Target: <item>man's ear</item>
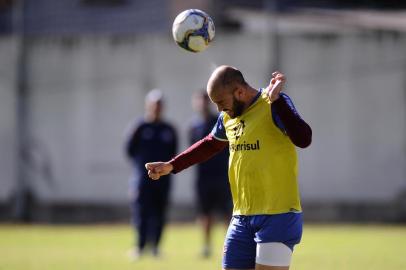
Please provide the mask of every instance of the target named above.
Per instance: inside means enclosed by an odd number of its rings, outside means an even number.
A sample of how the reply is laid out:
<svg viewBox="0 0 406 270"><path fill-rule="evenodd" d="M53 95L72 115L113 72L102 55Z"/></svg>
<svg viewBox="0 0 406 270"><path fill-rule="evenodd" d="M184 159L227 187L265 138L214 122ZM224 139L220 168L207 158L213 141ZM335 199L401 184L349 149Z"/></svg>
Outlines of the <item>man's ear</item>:
<svg viewBox="0 0 406 270"><path fill-rule="evenodd" d="M234 91L234 96L238 101L242 101L244 98L244 92L242 88L241 87L237 87Z"/></svg>

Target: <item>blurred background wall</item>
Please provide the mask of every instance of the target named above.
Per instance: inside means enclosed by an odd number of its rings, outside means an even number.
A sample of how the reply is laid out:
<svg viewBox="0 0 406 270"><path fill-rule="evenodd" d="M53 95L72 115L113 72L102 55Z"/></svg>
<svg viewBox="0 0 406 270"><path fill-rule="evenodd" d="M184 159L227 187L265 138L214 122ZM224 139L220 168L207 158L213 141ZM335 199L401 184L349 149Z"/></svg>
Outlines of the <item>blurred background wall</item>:
<svg viewBox="0 0 406 270"><path fill-rule="evenodd" d="M69 222L125 220L128 215L128 181L132 170L122 154L126 129L135 119L142 117L144 96L151 88L161 88L166 96L165 117L178 128L182 149L187 147L187 126L193 115L190 100L193 92L204 87L211 72L217 65L226 64L238 67L251 85L258 88L266 86L273 70L277 68L288 75L287 91L304 119L309 122L313 130L313 142L309 149L299 150L301 192L307 219L321 221L406 221L406 13L399 2L376 1L366 4L362 2L314 1L234 1L165 1L89 0L75 1L28 0L24 1L0 1L0 62L0 220L10 220L14 217L29 221ZM171 37L172 19L183 9L195 7L206 10L212 15L217 27L215 42L206 52L194 54L183 51L176 46ZM188 219L194 216L194 169L190 168L176 176L172 197L171 219Z"/></svg>

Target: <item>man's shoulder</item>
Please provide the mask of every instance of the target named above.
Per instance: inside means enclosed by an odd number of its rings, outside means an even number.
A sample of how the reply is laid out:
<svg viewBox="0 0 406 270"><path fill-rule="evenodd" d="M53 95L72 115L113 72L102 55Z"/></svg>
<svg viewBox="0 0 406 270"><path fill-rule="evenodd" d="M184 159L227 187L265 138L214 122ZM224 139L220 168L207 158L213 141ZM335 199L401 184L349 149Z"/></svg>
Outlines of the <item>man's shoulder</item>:
<svg viewBox="0 0 406 270"><path fill-rule="evenodd" d="M231 119L228 115L228 114L224 112L220 112L217 118L217 121L220 122L224 123L226 120Z"/></svg>
<svg viewBox="0 0 406 270"><path fill-rule="evenodd" d="M286 103L294 107L293 102L290 96L287 94L283 92L280 93L280 99L281 97L284 101L285 100Z"/></svg>
<svg viewBox="0 0 406 270"><path fill-rule="evenodd" d="M145 122L143 118L137 118L128 124L126 130L127 132L125 133L132 132L133 132L141 129L145 127L147 123Z"/></svg>
<svg viewBox="0 0 406 270"><path fill-rule="evenodd" d="M268 104L272 103L271 102L269 97L268 90L267 88L261 88L260 91L261 93L259 99L263 101Z"/></svg>
<svg viewBox="0 0 406 270"><path fill-rule="evenodd" d="M268 91L266 88L262 88L261 90L260 88L261 93L260 98L261 99L268 103L271 103L269 98ZM279 97L287 101L288 102L292 103L292 101L289 95L284 92L281 92Z"/></svg>

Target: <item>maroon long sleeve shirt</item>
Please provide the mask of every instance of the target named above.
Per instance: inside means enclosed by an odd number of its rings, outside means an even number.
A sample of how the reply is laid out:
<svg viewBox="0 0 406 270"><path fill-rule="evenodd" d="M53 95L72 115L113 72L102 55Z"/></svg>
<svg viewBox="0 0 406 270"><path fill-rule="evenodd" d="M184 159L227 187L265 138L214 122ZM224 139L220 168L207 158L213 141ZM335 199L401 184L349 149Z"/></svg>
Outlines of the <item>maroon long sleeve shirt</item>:
<svg viewBox="0 0 406 270"><path fill-rule="evenodd" d="M272 111L278 115L286 133L289 137L293 144L301 148L306 148L311 144L312 136L312 131L310 127L300 116L287 95L283 94L272 104ZM192 145L187 149L173 158L170 162L173 166L173 173L179 172L197 163L204 162L228 146L228 142L216 139L212 134L208 134L207 136Z"/></svg>

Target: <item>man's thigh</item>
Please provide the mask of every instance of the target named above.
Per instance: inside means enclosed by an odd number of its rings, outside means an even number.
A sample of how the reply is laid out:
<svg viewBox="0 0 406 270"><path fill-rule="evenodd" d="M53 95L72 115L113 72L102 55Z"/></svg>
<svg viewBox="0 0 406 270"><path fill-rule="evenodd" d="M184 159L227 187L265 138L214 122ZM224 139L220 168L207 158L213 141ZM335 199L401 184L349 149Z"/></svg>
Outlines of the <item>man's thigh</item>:
<svg viewBox="0 0 406 270"><path fill-rule="evenodd" d="M257 243L256 262L256 269L266 270L267 269L289 269L291 262L292 254L292 250L288 246L283 243L277 242L273 242L269 243Z"/></svg>
<svg viewBox="0 0 406 270"><path fill-rule="evenodd" d="M255 235L255 231L250 227L248 219L242 219L234 216L231 220L227 233L224 244L223 257L223 269L255 269L256 247L256 243L254 239Z"/></svg>
<svg viewBox="0 0 406 270"><path fill-rule="evenodd" d="M289 268L294 244L300 242L302 226L301 214L296 214L291 213L287 214L263 216L239 217L233 217L230 224L227 234L224 247L223 269L281 269L285 270Z"/></svg>

